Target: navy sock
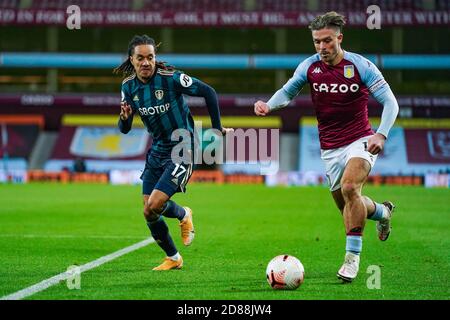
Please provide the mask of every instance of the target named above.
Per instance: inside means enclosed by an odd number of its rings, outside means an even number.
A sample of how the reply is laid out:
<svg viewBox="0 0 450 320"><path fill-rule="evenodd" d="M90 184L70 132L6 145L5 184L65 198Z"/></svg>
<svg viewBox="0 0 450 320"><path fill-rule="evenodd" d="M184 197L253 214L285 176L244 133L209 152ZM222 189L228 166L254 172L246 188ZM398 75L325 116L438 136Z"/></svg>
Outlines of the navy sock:
<svg viewBox="0 0 450 320"><path fill-rule="evenodd" d="M186 212L184 208L180 206L173 201L172 200L168 200L165 204L161 213L161 215L162 215L169 218L176 218L181 221L185 216Z"/></svg>
<svg viewBox="0 0 450 320"><path fill-rule="evenodd" d="M167 256L173 256L178 252L172 239L169 233L168 227L161 215L157 220L153 221L147 221L147 224L151 232L152 237L153 237L158 245L163 249Z"/></svg>

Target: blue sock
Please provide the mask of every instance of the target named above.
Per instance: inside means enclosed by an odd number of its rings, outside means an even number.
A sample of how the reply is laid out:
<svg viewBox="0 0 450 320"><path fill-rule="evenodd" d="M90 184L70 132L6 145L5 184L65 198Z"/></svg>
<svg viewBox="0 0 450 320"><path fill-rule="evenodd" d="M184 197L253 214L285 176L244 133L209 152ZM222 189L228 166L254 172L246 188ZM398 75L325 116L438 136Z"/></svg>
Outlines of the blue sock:
<svg viewBox="0 0 450 320"><path fill-rule="evenodd" d="M169 233L168 227L161 215L157 220L153 221L147 221L147 224L151 232L152 237L153 237L158 245L163 249L167 256L173 256L178 252L172 239Z"/></svg>
<svg viewBox="0 0 450 320"><path fill-rule="evenodd" d="M377 221L382 220L384 211L384 205L374 202L375 206L375 211L372 215L368 217L368 219Z"/></svg>
<svg viewBox="0 0 450 320"><path fill-rule="evenodd" d="M354 254L359 255L362 250L362 235L347 235L346 240L346 252L350 252Z"/></svg>
<svg viewBox="0 0 450 320"><path fill-rule="evenodd" d="M186 212L184 208L178 205L173 201L172 200L168 200L165 204L161 213L161 215L162 215L169 218L176 218L181 221L185 216Z"/></svg>

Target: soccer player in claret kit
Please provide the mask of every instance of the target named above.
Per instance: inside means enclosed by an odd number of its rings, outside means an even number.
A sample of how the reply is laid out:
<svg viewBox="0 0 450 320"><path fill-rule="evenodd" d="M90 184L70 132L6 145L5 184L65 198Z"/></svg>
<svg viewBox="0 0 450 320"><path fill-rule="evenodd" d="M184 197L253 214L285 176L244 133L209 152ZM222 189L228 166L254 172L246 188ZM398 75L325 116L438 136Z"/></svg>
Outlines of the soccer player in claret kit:
<svg viewBox="0 0 450 320"><path fill-rule="evenodd" d="M183 94L193 96L204 97L210 115L213 128L224 134L234 130L222 127L216 91L210 86L195 78L189 76L156 60L156 48L155 41L146 35L134 36L128 47L128 59L115 69L115 73L121 73L125 76L121 89L122 99L120 117L118 125L121 132L125 134L131 130L133 117L136 112L153 138L153 144L147 155L145 167L141 177L143 184L144 215L152 236L165 253L166 257L161 265L157 266L153 270L163 270L180 269L183 265L183 260L172 239L163 217L176 218L180 221L182 243L187 246L191 244L194 238L194 228L191 209L187 207L182 207L170 199L176 192L184 192L192 172L194 159L194 122L190 111L183 98ZM186 144L179 150L188 150L184 154L173 156L172 151L180 143ZM172 133L181 128L182 139L172 139Z"/></svg>
<svg viewBox="0 0 450 320"><path fill-rule="evenodd" d="M366 219L377 220L376 227L380 241L386 241L391 231L391 220L394 207L392 202L377 203L366 196L362 195L362 188L377 158L378 153L382 151L389 132L395 121L398 111L398 105L395 97L381 73L373 63L358 54L345 51L340 47L343 39L342 29L345 23L345 18L335 12L329 12L315 18L310 25L314 45L317 53L300 63L291 79L266 102L257 101L254 106L255 115L264 116L273 111L286 106L300 91L306 83L310 84L312 101L316 112L321 150L321 157L324 162L332 196L343 217L346 235L346 251L344 263L337 273L338 278L349 283L357 276L362 248L362 237ZM383 107L380 126L374 134L368 119L368 99L370 93Z"/></svg>

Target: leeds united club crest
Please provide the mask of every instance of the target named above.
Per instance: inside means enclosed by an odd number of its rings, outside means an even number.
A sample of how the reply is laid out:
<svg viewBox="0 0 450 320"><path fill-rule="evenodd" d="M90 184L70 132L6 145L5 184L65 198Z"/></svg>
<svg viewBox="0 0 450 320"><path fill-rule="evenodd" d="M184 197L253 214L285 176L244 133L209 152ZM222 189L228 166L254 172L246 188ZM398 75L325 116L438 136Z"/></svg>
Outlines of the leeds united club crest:
<svg viewBox="0 0 450 320"><path fill-rule="evenodd" d="M159 100L161 100L162 99L164 95L164 91L162 90L156 90L155 93L156 98Z"/></svg>

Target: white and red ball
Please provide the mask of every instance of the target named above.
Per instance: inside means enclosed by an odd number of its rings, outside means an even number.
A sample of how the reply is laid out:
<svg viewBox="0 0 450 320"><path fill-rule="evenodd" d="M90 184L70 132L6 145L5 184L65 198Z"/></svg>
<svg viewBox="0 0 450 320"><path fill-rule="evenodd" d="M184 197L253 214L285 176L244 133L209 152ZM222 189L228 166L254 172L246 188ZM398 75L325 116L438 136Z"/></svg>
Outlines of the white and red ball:
<svg viewBox="0 0 450 320"><path fill-rule="evenodd" d="M294 290L298 288L304 281L304 268L300 260L293 256L289 255L280 255L273 258L269 263L267 267L266 272L267 280L269 284L273 289L277 289Z"/></svg>

